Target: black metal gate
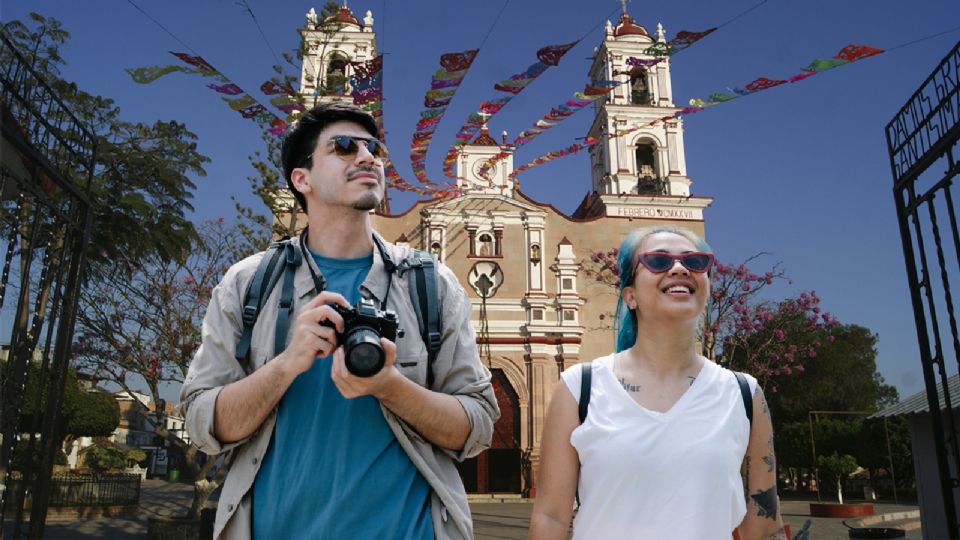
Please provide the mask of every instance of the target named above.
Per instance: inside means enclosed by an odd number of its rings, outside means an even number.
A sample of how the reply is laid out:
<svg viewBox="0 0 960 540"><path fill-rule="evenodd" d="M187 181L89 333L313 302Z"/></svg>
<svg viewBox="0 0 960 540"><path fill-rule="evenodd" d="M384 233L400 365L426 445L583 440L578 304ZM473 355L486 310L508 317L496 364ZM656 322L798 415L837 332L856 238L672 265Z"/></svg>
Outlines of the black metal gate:
<svg viewBox="0 0 960 540"><path fill-rule="evenodd" d="M951 285L960 279L960 243L953 191L955 180L960 170L960 42L953 48L886 127L886 136L894 180L894 195L920 349L920 355L934 438L944 514L950 538L960 538L956 501L960 479L960 450L957 438L957 419L954 411L960 396L951 396L947 386L948 361L960 362L960 336ZM941 408L938 398L938 387L942 393L945 407Z"/></svg>
<svg viewBox="0 0 960 540"><path fill-rule="evenodd" d="M1 32L0 37L0 198L0 360L4 360L0 372L0 481L1 538L5 531L18 538L23 532L24 501L31 501L29 538L42 538L55 456L60 453L57 421L63 395L90 222L89 192L95 160L95 139L71 113L58 96ZM24 402L28 371L37 374L33 403ZM23 480L17 484L22 493L7 493L15 461Z"/></svg>

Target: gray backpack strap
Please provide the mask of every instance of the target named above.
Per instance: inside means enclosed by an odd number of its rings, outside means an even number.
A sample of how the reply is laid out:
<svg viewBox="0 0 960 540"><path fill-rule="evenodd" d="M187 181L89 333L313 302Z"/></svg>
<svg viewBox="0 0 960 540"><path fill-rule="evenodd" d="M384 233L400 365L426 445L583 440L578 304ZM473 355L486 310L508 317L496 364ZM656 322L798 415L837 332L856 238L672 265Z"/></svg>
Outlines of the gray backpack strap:
<svg viewBox="0 0 960 540"><path fill-rule="evenodd" d="M253 277L246 290L242 310L242 317L243 329L235 350L235 358L242 363L248 361L252 338L252 331L261 310L264 302L280 277L283 270L283 262L284 253L283 242L274 242L269 247L262 258Z"/></svg>
<svg viewBox="0 0 960 540"><path fill-rule="evenodd" d="M427 349L428 354L427 375L427 388L431 388L434 382L433 365L441 346L442 338L442 326L437 278L437 267L433 256L428 253L415 249L412 254L401 263L402 273L408 270L412 272L408 280L409 292L417 318L421 337Z"/></svg>
<svg viewBox="0 0 960 540"><path fill-rule="evenodd" d="M243 329L235 350L235 358L243 364L249 360L253 329L264 303L282 276L284 280L277 320L274 354L278 354L284 350L289 321L293 308L293 277L297 267L302 263L302 255L296 246L296 239L287 239L271 244L261 260L245 294L242 311Z"/></svg>
<svg viewBox="0 0 960 540"><path fill-rule="evenodd" d="M285 268L283 286L279 303L275 332L275 339L274 356L278 355L285 350L287 334L294 309L294 278L296 270L302 262L302 254L293 241L288 241L285 246L284 255Z"/></svg>
<svg viewBox="0 0 960 540"><path fill-rule="evenodd" d="M740 389L742 398L746 413L747 418L752 428L753 409L752 402L752 398L748 382L743 374L739 372L733 372L736 378Z"/></svg>

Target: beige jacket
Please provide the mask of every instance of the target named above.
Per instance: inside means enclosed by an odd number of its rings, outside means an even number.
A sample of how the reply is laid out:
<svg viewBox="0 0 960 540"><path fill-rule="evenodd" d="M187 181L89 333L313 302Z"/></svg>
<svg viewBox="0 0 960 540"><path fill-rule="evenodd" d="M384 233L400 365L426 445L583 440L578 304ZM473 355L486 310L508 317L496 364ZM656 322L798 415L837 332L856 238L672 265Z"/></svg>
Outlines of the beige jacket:
<svg viewBox="0 0 960 540"><path fill-rule="evenodd" d="M454 463L473 456L488 448L499 411L491 384L490 373L479 360L474 331L470 323L471 303L453 273L445 265L438 265L437 280L443 326L442 346L433 365L434 379L432 390L453 395L462 405L472 428L461 452L453 452L433 446L385 407L381 407L385 418L400 444L432 489L431 512L437 539L472 539L472 521L464 489ZM252 508L251 488L272 436L276 419L276 408L257 431L244 441L222 445L214 435L214 410L217 397L223 387L246 376L243 366L233 358L242 331L241 308L245 292L264 253L260 252L232 266L213 292L202 327L202 344L193 359L180 394L180 406L191 441L207 454L216 455L232 449L236 452L219 500L213 538L251 539ZM404 336L397 340L396 366L405 376L426 387L427 352L420 336L407 282L408 274L392 277L387 308L397 313ZM282 282L282 278L268 298L254 326L249 369L258 369L273 357L274 331ZM372 267L361 287L362 296L376 300L378 307L386 293L389 279L379 250L375 247ZM319 272L312 257L307 256L294 275L295 318L301 306L317 295L307 263ZM389 257L397 263L407 257L410 250L384 242Z"/></svg>

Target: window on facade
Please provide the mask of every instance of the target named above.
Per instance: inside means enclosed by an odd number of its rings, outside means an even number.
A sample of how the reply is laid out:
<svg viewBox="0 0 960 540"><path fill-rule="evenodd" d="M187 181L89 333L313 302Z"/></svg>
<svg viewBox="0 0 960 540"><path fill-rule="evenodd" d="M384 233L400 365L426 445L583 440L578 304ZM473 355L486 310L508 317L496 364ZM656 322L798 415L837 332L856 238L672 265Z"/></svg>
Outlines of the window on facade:
<svg viewBox="0 0 960 540"><path fill-rule="evenodd" d="M326 89L328 93L336 95L345 95L347 79L346 73L347 59L340 55L334 55L327 67L326 74Z"/></svg>
<svg viewBox="0 0 960 540"><path fill-rule="evenodd" d="M563 313L563 320L568 321L574 321L575 319L575 312L572 310L564 310Z"/></svg>
<svg viewBox="0 0 960 540"><path fill-rule="evenodd" d="M483 233L478 236L478 244L479 248L478 253L481 256L489 257L494 255L494 243L492 235L488 233Z"/></svg>
<svg viewBox="0 0 960 540"><path fill-rule="evenodd" d="M441 249L441 244L438 242L433 242L430 246L430 252L438 259L440 259Z"/></svg>
<svg viewBox="0 0 960 540"><path fill-rule="evenodd" d="M652 96L649 89L647 71L642 69L631 71L630 88L630 103L640 105L648 105L652 103Z"/></svg>
<svg viewBox="0 0 960 540"><path fill-rule="evenodd" d="M544 311L541 309L533 309L531 313L531 316L532 320L537 320L539 321L544 319Z"/></svg>
<svg viewBox="0 0 960 540"><path fill-rule="evenodd" d="M573 289L573 282L572 278L563 278L562 281L562 289L566 290L570 290Z"/></svg>
<svg viewBox="0 0 960 540"><path fill-rule="evenodd" d="M539 245L533 244L530 249L530 259L533 264L538 264L541 259L541 249Z"/></svg>

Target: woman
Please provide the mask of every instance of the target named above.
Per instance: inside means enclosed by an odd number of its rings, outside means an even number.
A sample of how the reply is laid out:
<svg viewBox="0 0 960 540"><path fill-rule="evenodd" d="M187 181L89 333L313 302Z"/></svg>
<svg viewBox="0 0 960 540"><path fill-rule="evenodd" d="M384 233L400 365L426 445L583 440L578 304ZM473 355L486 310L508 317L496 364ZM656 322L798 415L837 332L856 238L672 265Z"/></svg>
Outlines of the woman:
<svg viewBox="0 0 960 540"><path fill-rule="evenodd" d="M549 405L542 440L538 492L531 519L530 539L566 539L577 491L581 506L573 523L574 539L729 539L736 527L742 540L779 538L783 536L778 508L772 426L765 400L754 378L746 376L752 396L752 425L746 414L744 396L734 373L698 355L697 328L710 294L709 272L714 259L707 244L688 231L665 227L635 231L622 243L619 254L620 296L617 310L616 353L591 362L590 399L586 419L580 425L578 411L582 372L580 364L565 370Z"/></svg>

